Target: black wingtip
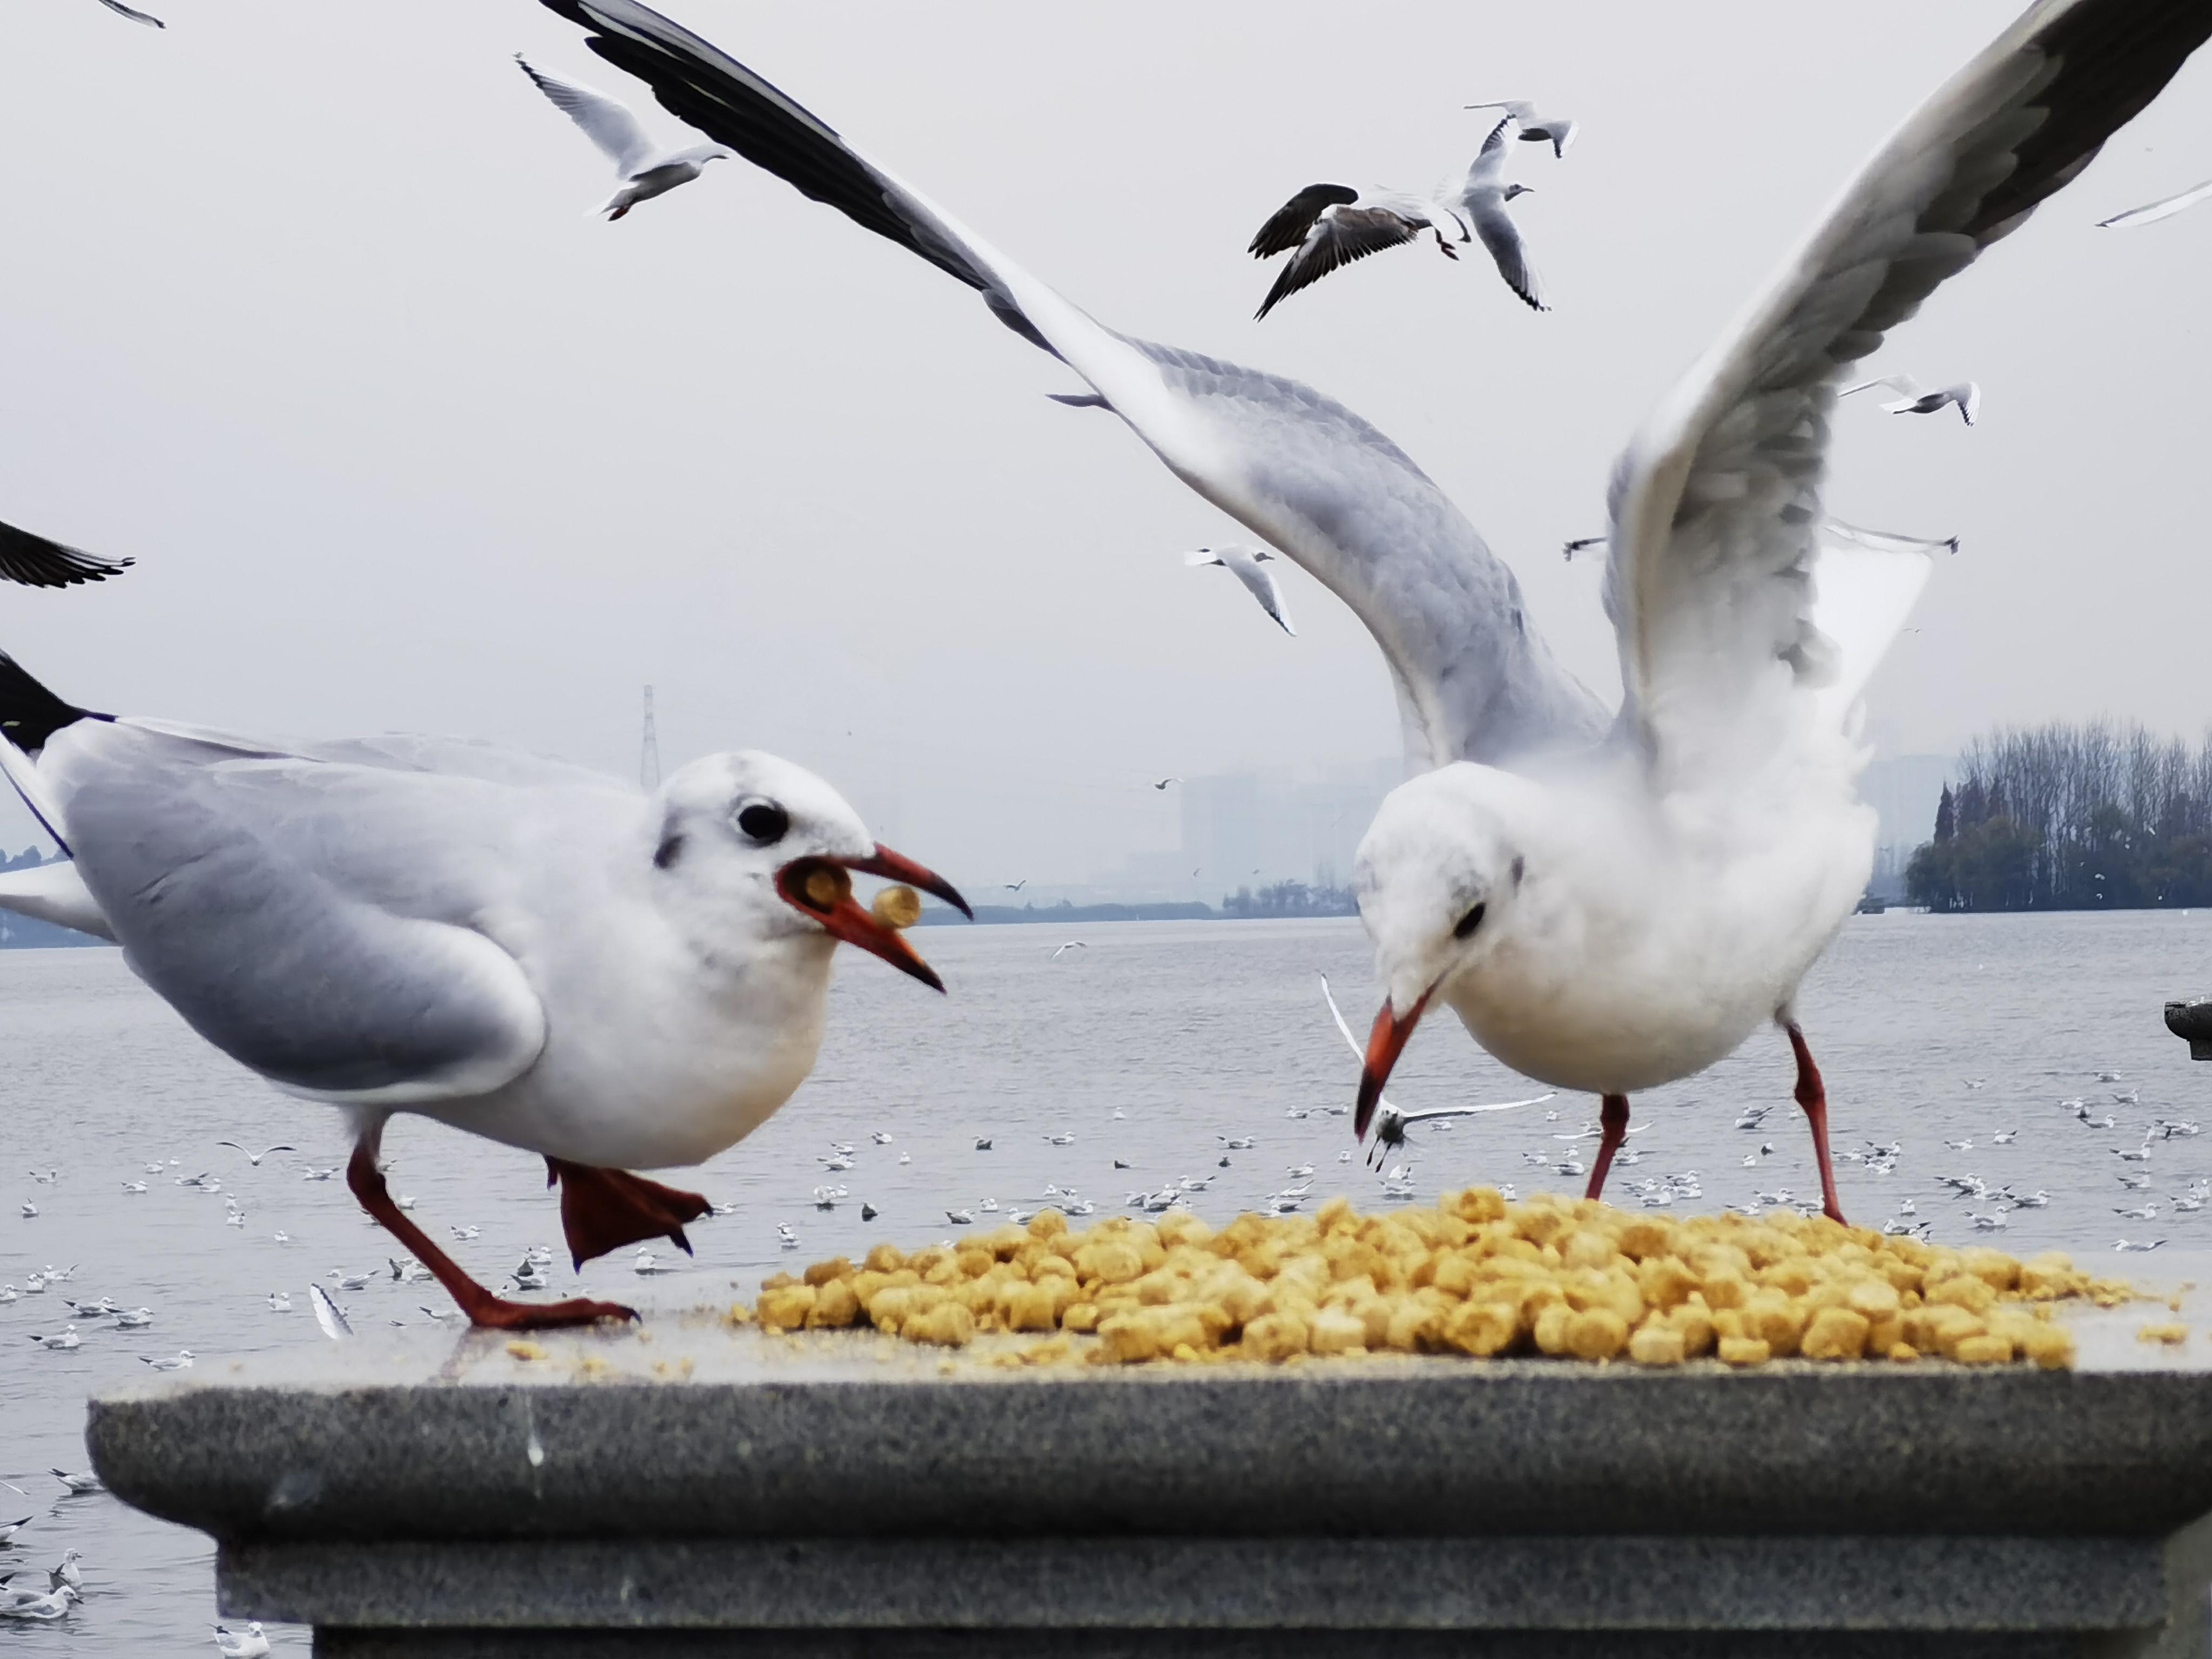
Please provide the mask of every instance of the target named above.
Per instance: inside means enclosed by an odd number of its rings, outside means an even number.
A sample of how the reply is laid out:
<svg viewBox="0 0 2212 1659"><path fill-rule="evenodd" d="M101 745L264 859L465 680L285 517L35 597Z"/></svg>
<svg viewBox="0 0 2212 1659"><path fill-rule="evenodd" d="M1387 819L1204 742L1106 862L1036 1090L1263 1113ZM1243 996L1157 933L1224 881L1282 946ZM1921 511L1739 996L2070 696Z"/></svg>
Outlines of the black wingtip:
<svg viewBox="0 0 2212 1659"><path fill-rule="evenodd" d="M112 558L92 554L0 522L0 579L33 587L59 587L104 580L134 565L132 558Z"/></svg>
<svg viewBox="0 0 2212 1659"><path fill-rule="evenodd" d="M0 650L0 733L27 754L37 755L54 733L83 719L109 720L112 718L67 703L30 675L7 653Z"/></svg>

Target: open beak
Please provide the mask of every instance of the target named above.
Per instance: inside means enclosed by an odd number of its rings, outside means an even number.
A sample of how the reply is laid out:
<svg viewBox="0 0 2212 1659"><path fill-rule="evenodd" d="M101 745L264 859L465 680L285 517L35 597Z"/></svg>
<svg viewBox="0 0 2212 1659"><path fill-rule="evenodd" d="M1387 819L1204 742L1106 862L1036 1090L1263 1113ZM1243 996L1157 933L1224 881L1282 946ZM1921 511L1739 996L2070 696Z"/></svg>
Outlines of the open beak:
<svg viewBox="0 0 2212 1659"><path fill-rule="evenodd" d="M1401 1020L1395 1014L1393 1004L1387 996L1372 1027L1357 1099L1354 1124L1356 1140L1364 1139L1388 1079L1424 1012L1434 988L1422 995Z"/></svg>
<svg viewBox="0 0 2212 1659"><path fill-rule="evenodd" d="M945 990L939 976L907 943L902 934L854 901L848 871L857 871L908 884L939 897L972 918L972 911L960 894L940 876L878 844L871 855L862 858L801 857L781 867L775 878L779 895L840 940L871 952L939 992Z"/></svg>

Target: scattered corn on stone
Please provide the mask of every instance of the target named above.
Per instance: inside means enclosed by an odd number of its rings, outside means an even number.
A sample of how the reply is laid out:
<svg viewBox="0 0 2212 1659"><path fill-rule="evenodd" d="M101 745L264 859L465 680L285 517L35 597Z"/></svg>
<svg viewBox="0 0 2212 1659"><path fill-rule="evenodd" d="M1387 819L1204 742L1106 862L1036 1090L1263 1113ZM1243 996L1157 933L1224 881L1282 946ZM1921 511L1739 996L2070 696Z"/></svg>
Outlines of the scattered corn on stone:
<svg viewBox="0 0 2212 1659"><path fill-rule="evenodd" d="M2074 1338L2050 1319L2052 1303L2075 1299L2111 1307L2135 1296L2126 1283L2095 1278L2057 1253L2020 1261L1988 1249L1954 1249L1798 1215L1654 1218L1583 1200L1545 1196L1510 1203L1491 1188L1444 1194L1436 1207L1363 1217L1341 1196L1308 1216L1242 1216L1218 1230L1183 1211L1142 1220L1114 1217L1078 1233L1058 1212L913 1254L878 1243L859 1266L842 1257L766 1280L750 1316L769 1331L868 1325L904 1340L958 1348L983 1333L1018 1338L1012 1364L1271 1362L1399 1352L1485 1358L1536 1354L1586 1363L1672 1366L1710 1358L1741 1368L1793 1357L1825 1363L1863 1359L2066 1367L2075 1363Z"/></svg>
<svg viewBox="0 0 2212 1659"><path fill-rule="evenodd" d="M506 1346L506 1352L517 1360L532 1361L545 1358L546 1350L533 1341L519 1340L509 1341Z"/></svg>
<svg viewBox="0 0 2212 1659"><path fill-rule="evenodd" d="M2143 1342L2178 1346L2187 1342L2188 1328L2179 1322L2163 1322L2143 1325L2136 1333L2137 1340Z"/></svg>

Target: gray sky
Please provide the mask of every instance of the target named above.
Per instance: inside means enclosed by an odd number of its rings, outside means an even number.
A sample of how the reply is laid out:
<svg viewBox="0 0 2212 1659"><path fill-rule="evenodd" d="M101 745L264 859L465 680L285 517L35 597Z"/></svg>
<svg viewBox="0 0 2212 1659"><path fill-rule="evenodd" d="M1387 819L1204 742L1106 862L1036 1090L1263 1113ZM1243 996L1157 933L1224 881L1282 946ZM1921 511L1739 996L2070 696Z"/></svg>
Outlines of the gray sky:
<svg viewBox="0 0 2212 1659"><path fill-rule="evenodd" d="M657 684L665 757L758 745L820 770L908 851L966 880L1082 878L1128 848L1175 843L1176 805L1150 777L1393 752L1396 721L1378 654L1346 611L1294 568L1282 580L1300 637L1284 637L1224 571L1184 569L1183 549L1236 533L1109 416L1047 403L1073 378L989 319L971 292L738 161L611 227L584 216L612 184L599 155L524 80L513 52L634 100L664 136L677 125L530 0L169 0L160 33L82 0L10 0L0 28L9 253L0 272L0 517L142 564L106 588L46 595L0 587L0 644L79 702L218 724L328 732L410 728L489 736L632 772L641 683ZM1631 429L1891 127L2016 12L2014 1L1526 4L1123 3L1091 9L668 0L669 9L753 65L1109 325L1305 379L1373 419L1440 481L1523 579L1534 617L1569 664L1610 698L1619 684L1592 558L1564 565L1559 543L1601 530L1607 469ZM1984 383L1980 428L1846 407L1829 501L1857 523L1963 538L1874 688L1871 709L1905 749L1944 749L1986 723L2106 713L2193 731L2208 713L2200 495L2212 209L2125 234L2093 221L2212 175L2212 104L2199 61L2073 185L1904 327L1875 367ZM1516 212L1558 308L1527 313L1483 265L1408 249L1369 260L1251 322L1271 274L1242 251L1261 217L1309 181L1426 184L1463 167L1485 126L1468 98L1534 96L1585 123L1566 162L1523 146Z"/></svg>

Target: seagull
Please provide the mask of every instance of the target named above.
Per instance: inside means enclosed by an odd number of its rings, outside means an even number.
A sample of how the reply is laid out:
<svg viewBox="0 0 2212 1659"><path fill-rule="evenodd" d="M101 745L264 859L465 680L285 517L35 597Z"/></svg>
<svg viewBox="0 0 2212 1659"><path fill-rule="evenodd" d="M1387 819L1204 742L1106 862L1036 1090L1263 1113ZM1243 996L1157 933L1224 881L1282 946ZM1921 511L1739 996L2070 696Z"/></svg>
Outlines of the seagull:
<svg viewBox="0 0 2212 1659"><path fill-rule="evenodd" d="M1404 1144L1406 1127L1411 1123L1516 1109L1527 1105L1539 1104L1553 1097L1551 1093L1517 1101L1494 1103L1433 1108L1409 1113L1381 1097L1378 1089L1377 1097L1381 1110L1376 1121L1376 1143L1372 1155L1380 1158L1382 1147L1396 1147ZM1337 1029L1355 1056L1364 1061L1364 1054L1334 1000L1325 973L1319 975L1324 998ZM1549 1154L1524 1154L1534 1164L1548 1163ZM1312 1165L1301 1166L1304 1175L1312 1174ZM1342 1161L1350 1159L1346 1152Z"/></svg>
<svg viewBox="0 0 2212 1659"><path fill-rule="evenodd" d="M74 1589L64 1584L42 1595L24 1590L0 1595L0 1618L53 1622L67 1615L71 1602L82 1599Z"/></svg>
<svg viewBox="0 0 2212 1659"><path fill-rule="evenodd" d="M289 1293L281 1290L270 1291L265 1300L270 1310L287 1314L294 1310Z"/></svg>
<svg viewBox="0 0 2212 1659"><path fill-rule="evenodd" d="M80 1593L83 1588L83 1577L78 1564L83 1558L82 1552L75 1548L66 1549L61 1560L49 1571L50 1589L58 1589L65 1584Z"/></svg>
<svg viewBox="0 0 2212 1659"><path fill-rule="evenodd" d="M147 1183L143 1181L122 1182L122 1189L126 1195L137 1195L145 1194L148 1190Z"/></svg>
<svg viewBox="0 0 2212 1659"><path fill-rule="evenodd" d="M612 222L623 218L636 205L700 177L708 161L731 158L733 152L715 143L665 151L654 145L629 107L590 87L543 72L518 53L515 61L548 100L571 119L614 164L622 187L592 211Z"/></svg>
<svg viewBox="0 0 2212 1659"><path fill-rule="evenodd" d="M335 1340L352 1336L352 1328L345 1312L319 1285L312 1284L307 1287L310 1303L319 1327L325 1336Z"/></svg>
<svg viewBox="0 0 2212 1659"><path fill-rule="evenodd" d="M1006 890L1015 892L1020 892L1026 885L1027 878L1024 878L1020 881L1004 884Z"/></svg>
<svg viewBox="0 0 2212 1659"><path fill-rule="evenodd" d="M345 1110L356 1140L346 1176L356 1199L483 1326L534 1328L635 1316L620 1304L580 1298L540 1306L507 1303L477 1284L392 1201L377 1158L389 1116L411 1110L546 1158L574 1264L660 1236L688 1251L684 1225L708 1212L706 1199L625 1171L703 1162L746 1136L787 1099L815 1063L836 945L854 944L941 993L943 983L897 931L852 898L855 871L923 889L969 913L958 892L933 872L878 843L830 785L786 761L755 750L712 755L682 768L653 793L562 763L464 742L393 736L291 747L73 708L0 653L0 769L75 861L0 877L0 904L124 944L131 969L214 1044L289 1094Z"/></svg>
<svg viewBox="0 0 2212 1659"><path fill-rule="evenodd" d="M153 1316L150 1308L142 1307L136 1310L115 1311L115 1329L140 1329L150 1326Z"/></svg>
<svg viewBox="0 0 2212 1659"><path fill-rule="evenodd" d="M257 1153L234 1140L225 1139L218 1142L218 1146L236 1149L247 1157L250 1165L257 1168L267 1156L278 1152L297 1152L296 1147L288 1144L279 1144L270 1146Z"/></svg>
<svg viewBox="0 0 2212 1659"><path fill-rule="evenodd" d="M13 1522L0 1522L0 1547L11 1544L17 1532L31 1522L34 1516L27 1516Z"/></svg>
<svg viewBox="0 0 2212 1659"><path fill-rule="evenodd" d="M1876 386L1888 387L1900 394L1899 400L1882 406L1891 414L1932 414L1955 404L1966 427L1976 425L1982 394L1978 383L1969 380L1932 391L1908 374L1895 374L1867 380L1843 389L1837 396L1847 396ZM2087 4L2094 0L2079 0Z"/></svg>
<svg viewBox="0 0 2212 1659"><path fill-rule="evenodd" d="M1533 310L1547 309L1506 204L1532 187L1501 180L1514 121L1510 114L1494 125L1462 180L1426 197L1393 189L1318 183L1304 187L1271 216L1255 235L1247 251L1260 259L1291 252L1255 315L1261 319L1285 299L1352 261L1433 234L1439 252L1457 259L1457 247L1479 235L1509 287ZM1118 409L1112 389L1097 387L1107 407ZM592 0L580 0L580 10L594 10Z"/></svg>
<svg viewBox="0 0 2212 1659"><path fill-rule="evenodd" d="M2123 1238L2117 1241L2113 1248L2118 1252L2144 1253L2156 1249L2167 1242L2164 1239L2144 1242L2132 1242Z"/></svg>
<svg viewBox="0 0 2212 1659"><path fill-rule="evenodd" d="M96 1475L89 1473L71 1473L55 1468L50 1471L67 1489L69 1496L76 1496L105 1492L104 1485Z"/></svg>
<svg viewBox="0 0 2212 1659"><path fill-rule="evenodd" d="M1261 608L1286 634L1295 637L1297 631L1288 618L1273 574L1260 568L1261 562L1273 560L1276 556L1266 550L1241 544L1224 544L1218 548L1200 548L1185 555L1185 564L1189 567L1221 566L1231 571L1259 603Z"/></svg>
<svg viewBox="0 0 2212 1659"><path fill-rule="evenodd" d="M2098 228L2130 228L2154 223L2179 214L2212 196L2212 180L2208 180L2176 194L2131 209L2096 222Z"/></svg>
<svg viewBox="0 0 2212 1659"><path fill-rule="evenodd" d="M112 12L131 21L157 28L165 28L166 25L162 21L150 15L136 9L118 0L99 0L100 3Z"/></svg>
<svg viewBox="0 0 2212 1659"><path fill-rule="evenodd" d="M372 1275L366 1273L347 1274L336 1268L327 1271L325 1276L333 1281L337 1290L348 1292L358 1291L368 1287Z"/></svg>
<svg viewBox="0 0 2212 1659"><path fill-rule="evenodd" d="M40 1212L34 1203L27 1200L21 1203L20 1211L23 1218L36 1218Z"/></svg>
<svg viewBox="0 0 2212 1659"><path fill-rule="evenodd" d="M64 1352L72 1351L81 1346L81 1340L73 1323L66 1326L59 1334L45 1336L33 1335L32 1340L40 1342L48 1351Z"/></svg>
<svg viewBox="0 0 2212 1659"><path fill-rule="evenodd" d="M1827 1150L1826 1090L1793 1006L1797 987L1856 904L1871 868L1876 816L1854 795L1862 751L1849 726L1862 689L1927 580L1929 559L1838 544L1821 531L1829 418L1838 386L1921 302L2078 173L2105 141L2158 94L2212 26L2191 12L2137 28L2134 0L2045 0L2008 29L1887 140L1631 441L1612 477L1607 589L1627 701L1612 711L1565 670L1541 641L1516 580L1413 460L1352 411L1292 381L1119 333L1069 302L739 62L635 0L542 0L693 125L981 292L994 317L1078 374L1184 482L1347 601L1389 660L1416 776L1388 796L1359 848L1354 887L1389 995L1370 1033L1353 1127L1363 1137L1401 1048L1431 1003L1449 1006L1497 1059L1547 1085L1599 1093L1605 1130L1587 1191L1596 1197L1628 1126L1630 1094L1693 1075L1727 1056L1770 1018L1787 1034L1830 1217L1843 1217ZM1343 199L1290 215L1309 224Z"/></svg>
<svg viewBox="0 0 2212 1659"><path fill-rule="evenodd" d="M1179 777L1167 776L1156 781L1151 786L1157 791L1164 792L1170 787L1182 781Z"/></svg>
<svg viewBox="0 0 2212 1659"><path fill-rule="evenodd" d="M973 1213L967 1210L947 1210L945 1213L950 1223L956 1225L969 1225L973 1224L974 1218Z"/></svg>
<svg viewBox="0 0 2212 1659"><path fill-rule="evenodd" d="M1067 951L1088 948L1086 942L1080 940L1071 940L1060 945L1051 954L1050 960L1056 960Z"/></svg>
<svg viewBox="0 0 2212 1659"><path fill-rule="evenodd" d="M2156 1218L2160 1206L2155 1202L2150 1202L2132 1209L2115 1209L2112 1212L2123 1218L2133 1220L2148 1220Z"/></svg>
<svg viewBox="0 0 2212 1659"><path fill-rule="evenodd" d="M212 1626L216 1644L225 1659L266 1659L271 1650L259 1621L250 1621L245 1632L235 1632L221 1624Z"/></svg>
<svg viewBox="0 0 2212 1659"><path fill-rule="evenodd" d="M641 1248L633 1265L633 1273L639 1276L653 1276L679 1271L675 1265L659 1261L649 1249Z"/></svg>
<svg viewBox="0 0 2212 1659"><path fill-rule="evenodd" d="M1540 115L1534 104L1527 100L1510 100L1482 101L1462 106L1468 109L1500 109L1516 125L1521 142L1550 142L1556 157L1561 159L1578 132L1578 124L1570 118Z"/></svg>

